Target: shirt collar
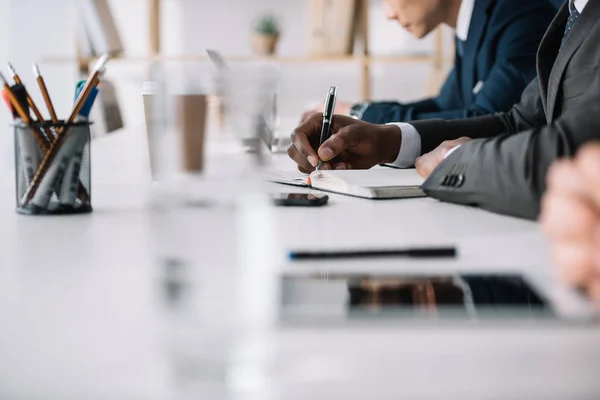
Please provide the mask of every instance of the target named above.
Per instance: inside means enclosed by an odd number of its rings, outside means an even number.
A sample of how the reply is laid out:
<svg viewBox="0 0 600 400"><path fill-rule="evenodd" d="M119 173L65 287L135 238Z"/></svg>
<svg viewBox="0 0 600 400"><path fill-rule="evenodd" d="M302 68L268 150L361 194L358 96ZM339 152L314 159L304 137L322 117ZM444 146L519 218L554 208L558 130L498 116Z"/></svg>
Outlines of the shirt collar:
<svg viewBox="0 0 600 400"><path fill-rule="evenodd" d="M457 21L456 30L456 34L457 38L463 41L467 40L470 27L475 4L475 0L463 0L460 7Z"/></svg>
<svg viewBox="0 0 600 400"><path fill-rule="evenodd" d="M583 10L586 6L588 4L589 0L569 0L570 2L570 11L574 10L573 9L574 6L580 14Z"/></svg>

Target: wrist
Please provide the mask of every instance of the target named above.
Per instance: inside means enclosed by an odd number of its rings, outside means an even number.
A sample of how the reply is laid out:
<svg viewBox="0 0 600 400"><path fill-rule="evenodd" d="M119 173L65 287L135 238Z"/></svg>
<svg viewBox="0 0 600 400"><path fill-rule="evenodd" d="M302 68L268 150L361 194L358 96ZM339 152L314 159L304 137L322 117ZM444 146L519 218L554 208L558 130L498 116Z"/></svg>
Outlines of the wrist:
<svg viewBox="0 0 600 400"><path fill-rule="evenodd" d="M382 156L382 161L379 163L391 163L395 162L398 157L401 148L402 140L402 132L399 126L395 125L385 125L381 126L382 131L381 132L382 140L380 141L381 149L380 153Z"/></svg>

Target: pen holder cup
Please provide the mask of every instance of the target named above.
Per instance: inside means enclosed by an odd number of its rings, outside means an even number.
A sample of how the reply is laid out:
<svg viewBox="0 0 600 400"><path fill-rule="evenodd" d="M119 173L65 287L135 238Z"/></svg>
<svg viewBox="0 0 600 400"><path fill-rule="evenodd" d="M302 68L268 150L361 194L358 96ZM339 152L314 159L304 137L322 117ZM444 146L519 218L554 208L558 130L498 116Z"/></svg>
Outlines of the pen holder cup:
<svg viewBox="0 0 600 400"><path fill-rule="evenodd" d="M87 213L92 212L91 199L90 132L91 123L86 122L74 123L60 123L54 124L39 124L27 125L22 123L14 124L16 197L16 211L21 214L34 215L61 215ZM47 162L48 168L44 168L45 173L40 174L42 162L47 157L52 162ZM50 152L51 143L49 138L59 141ZM63 139L55 139L57 133Z"/></svg>

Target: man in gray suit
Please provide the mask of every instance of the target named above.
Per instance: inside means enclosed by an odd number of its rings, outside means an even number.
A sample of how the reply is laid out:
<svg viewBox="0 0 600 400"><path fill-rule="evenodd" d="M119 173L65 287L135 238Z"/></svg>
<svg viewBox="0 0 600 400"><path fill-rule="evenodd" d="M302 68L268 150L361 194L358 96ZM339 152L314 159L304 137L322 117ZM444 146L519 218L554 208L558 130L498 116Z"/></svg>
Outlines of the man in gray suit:
<svg viewBox="0 0 600 400"><path fill-rule="evenodd" d="M342 116L334 116L332 137L319 148L319 142L322 116L315 114L294 131L288 153L302 172L312 171L320 159L326 162L325 168L342 169L365 169L381 163L388 163L403 167L415 164L421 175L428 178L422 187L431 197L450 202L478 206L495 212L532 219L537 218L540 210L540 200L546 188L546 174L550 164L559 158L573 156L579 147L590 140L600 138L600 4L600 0L568 0L562 7L546 33L540 45L537 60L538 77L527 87L520 102L510 112L475 118L451 121L431 120L413 122L409 124L375 125Z"/></svg>

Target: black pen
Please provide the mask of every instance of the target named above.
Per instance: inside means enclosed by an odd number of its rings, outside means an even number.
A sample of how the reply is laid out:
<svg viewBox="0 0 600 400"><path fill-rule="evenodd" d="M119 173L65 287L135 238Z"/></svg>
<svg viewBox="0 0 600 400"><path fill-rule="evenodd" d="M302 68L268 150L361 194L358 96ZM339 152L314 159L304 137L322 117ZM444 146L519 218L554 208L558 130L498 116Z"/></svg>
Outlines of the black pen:
<svg viewBox="0 0 600 400"><path fill-rule="evenodd" d="M375 258L397 257L420 258L452 258L456 257L457 251L455 247L441 247L439 248L419 248L399 250L371 250L357 251L353 250L343 251L326 251L314 252L306 251L290 252L288 257L292 260L316 260L339 259L352 259Z"/></svg>
<svg viewBox="0 0 600 400"><path fill-rule="evenodd" d="M321 134L319 148L330 136L331 132L331 128L335 107L337 95L337 87L331 86L329 89L325 103L323 114L323 118ZM316 170L320 170L324 162L320 160L317 165Z"/></svg>

